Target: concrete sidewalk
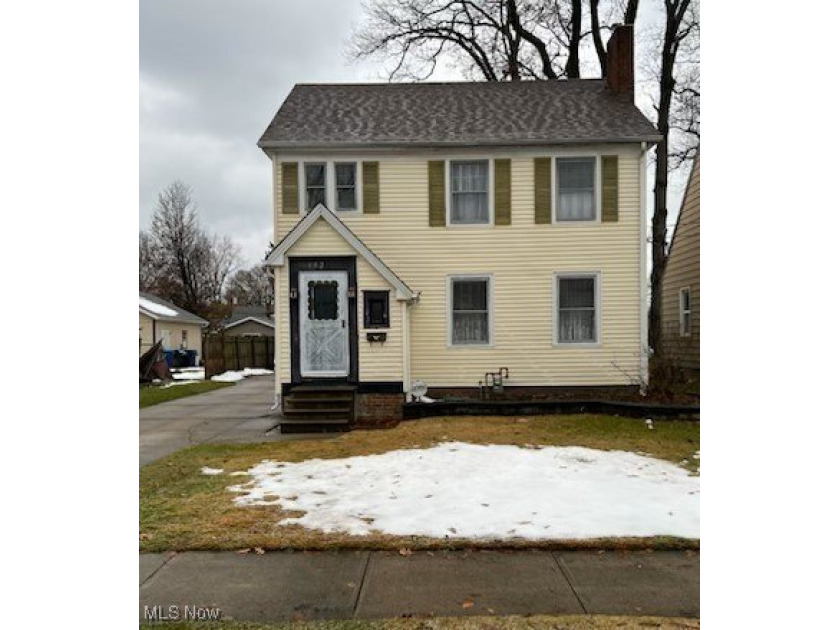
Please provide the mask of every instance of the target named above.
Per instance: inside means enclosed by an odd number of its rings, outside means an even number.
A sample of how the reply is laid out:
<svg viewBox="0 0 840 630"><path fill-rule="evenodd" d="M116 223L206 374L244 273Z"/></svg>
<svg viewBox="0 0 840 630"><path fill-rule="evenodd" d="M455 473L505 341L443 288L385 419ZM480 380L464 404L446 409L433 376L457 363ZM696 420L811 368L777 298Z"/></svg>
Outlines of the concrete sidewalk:
<svg viewBox="0 0 840 630"><path fill-rule="evenodd" d="M140 620L148 619L148 613L157 605L164 615L171 605L183 612L185 606L216 608L223 618L259 622L314 619L366 619L423 616L558 614L608 614L700 617L700 561L698 552L613 552L524 550L520 551L419 551L405 557L391 551L269 552L263 555L228 552L193 552L140 555Z"/></svg>

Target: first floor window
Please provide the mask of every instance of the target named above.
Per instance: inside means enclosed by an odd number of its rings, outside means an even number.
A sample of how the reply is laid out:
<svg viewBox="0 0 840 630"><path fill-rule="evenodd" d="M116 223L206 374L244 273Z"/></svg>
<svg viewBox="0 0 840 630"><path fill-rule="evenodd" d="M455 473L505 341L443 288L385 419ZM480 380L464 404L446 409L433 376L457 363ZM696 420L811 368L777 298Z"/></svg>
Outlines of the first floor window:
<svg viewBox="0 0 840 630"><path fill-rule="evenodd" d="M485 160L471 161L450 161L450 177L451 197L450 224L489 224L489 162Z"/></svg>
<svg viewBox="0 0 840 630"><path fill-rule="evenodd" d="M306 202L306 208L308 211L313 209L320 203L326 205L326 163L307 163L304 168L305 176Z"/></svg>
<svg viewBox="0 0 840 630"><path fill-rule="evenodd" d="M596 161L594 157L579 157L574 158L557 158L557 221L573 221L594 220L596 216L595 185L596 175Z"/></svg>
<svg viewBox="0 0 840 630"><path fill-rule="evenodd" d="M691 305L690 288L680 289L679 299L680 311L680 330L682 336L691 336Z"/></svg>
<svg viewBox="0 0 840 630"><path fill-rule="evenodd" d="M489 317L489 277L463 277L451 279L451 344L456 345L484 345L489 344L489 334L490 330Z"/></svg>
<svg viewBox="0 0 840 630"><path fill-rule="evenodd" d="M188 345L188 331L182 329L181 334L181 349L187 349Z"/></svg>
<svg viewBox="0 0 840 630"><path fill-rule="evenodd" d="M579 276L557 276L557 310L557 328L557 343L584 343L597 341L597 277L593 275L583 275Z"/></svg>
<svg viewBox="0 0 840 630"><path fill-rule="evenodd" d="M339 211L351 211L357 209L356 190L356 163L335 163L335 179L337 203L337 207Z"/></svg>
<svg viewBox="0 0 840 630"><path fill-rule="evenodd" d="M364 291L364 328L389 328L389 291Z"/></svg>

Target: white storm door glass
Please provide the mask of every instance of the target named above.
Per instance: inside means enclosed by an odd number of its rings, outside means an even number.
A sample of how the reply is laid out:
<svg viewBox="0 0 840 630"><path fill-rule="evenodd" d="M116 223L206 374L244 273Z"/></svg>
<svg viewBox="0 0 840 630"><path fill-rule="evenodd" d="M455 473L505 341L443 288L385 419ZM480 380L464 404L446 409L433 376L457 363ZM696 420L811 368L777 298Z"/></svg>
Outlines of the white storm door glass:
<svg viewBox="0 0 840 630"><path fill-rule="evenodd" d="M300 368L302 377L342 377L349 375L349 329L347 299L348 277L345 271L315 271L299 273Z"/></svg>

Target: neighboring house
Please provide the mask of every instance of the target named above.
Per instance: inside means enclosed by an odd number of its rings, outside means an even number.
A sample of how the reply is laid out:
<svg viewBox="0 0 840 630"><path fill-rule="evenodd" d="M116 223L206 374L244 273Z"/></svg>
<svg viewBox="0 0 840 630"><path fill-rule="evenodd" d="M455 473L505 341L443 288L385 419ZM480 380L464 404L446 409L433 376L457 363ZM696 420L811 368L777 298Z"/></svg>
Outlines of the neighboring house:
<svg viewBox="0 0 840 630"><path fill-rule="evenodd" d="M662 335L662 347L667 359L672 360L687 373L689 377L699 382L700 372L700 158L699 153L693 164L685 190L679 216L671 242L662 281L662 309L661 313Z"/></svg>
<svg viewBox="0 0 840 630"><path fill-rule="evenodd" d="M373 84L299 84L291 91L258 143L273 162L276 246L266 259L276 279L276 388L284 396L285 416L295 418L306 408L294 395L300 385L337 385L354 396L355 421L359 426L399 418L414 379L429 385L429 395L475 395L487 372L509 368L506 388L539 395L569 393L569 389L635 390L646 377L646 251L645 167L648 150L661 136L633 103L633 27L619 27L610 41L608 80Z"/></svg>
<svg viewBox="0 0 840 630"><path fill-rule="evenodd" d="M206 320L178 307L170 302L151 294L139 292L140 347L140 354L146 351L158 341L163 340L163 350L196 350L197 361L201 359L202 339L202 329L209 324Z"/></svg>
<svg viewBox="0 0 840 630"><path fill-rule="evenodd" d="M272 306L233 306L231 317L225 321L223 328L225 336L268 336L273 337L275 333L275 326Z"/></svg>

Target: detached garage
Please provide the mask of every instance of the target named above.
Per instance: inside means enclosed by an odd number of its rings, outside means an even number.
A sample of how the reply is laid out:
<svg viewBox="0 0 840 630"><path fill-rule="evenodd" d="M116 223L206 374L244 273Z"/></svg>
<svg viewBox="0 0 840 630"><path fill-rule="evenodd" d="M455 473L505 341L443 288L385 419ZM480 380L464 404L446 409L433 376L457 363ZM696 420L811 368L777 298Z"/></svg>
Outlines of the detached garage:
<svg viewBox="0 0 840 630"><path fill-rule="evenodd" d="M194 364L201 362L202 330L208 325L208 321L175 305L168 301L151 294L139 292L139 351L141 355L161 339L169 362L174 351L182 350L194 355Z"/></svg>

